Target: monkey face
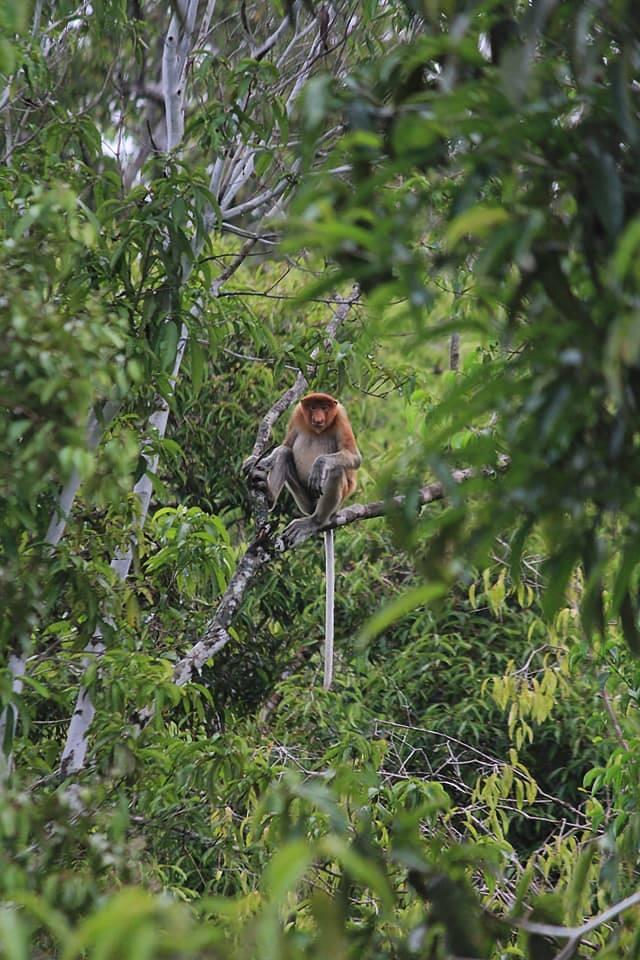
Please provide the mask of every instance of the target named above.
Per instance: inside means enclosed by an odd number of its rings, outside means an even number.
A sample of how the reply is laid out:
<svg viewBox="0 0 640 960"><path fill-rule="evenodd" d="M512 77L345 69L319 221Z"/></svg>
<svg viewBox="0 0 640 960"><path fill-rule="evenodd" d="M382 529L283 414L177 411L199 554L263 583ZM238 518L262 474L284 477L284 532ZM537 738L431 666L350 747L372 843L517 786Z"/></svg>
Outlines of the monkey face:
<svg viewBox="0 0 640 960"><path fill-rule="evenodd" d="M306 420L310 428L317 434L321 433L331 426L336 416L338 403L334 398L327 394L316 394L308 395L301 401Z"/></svg>

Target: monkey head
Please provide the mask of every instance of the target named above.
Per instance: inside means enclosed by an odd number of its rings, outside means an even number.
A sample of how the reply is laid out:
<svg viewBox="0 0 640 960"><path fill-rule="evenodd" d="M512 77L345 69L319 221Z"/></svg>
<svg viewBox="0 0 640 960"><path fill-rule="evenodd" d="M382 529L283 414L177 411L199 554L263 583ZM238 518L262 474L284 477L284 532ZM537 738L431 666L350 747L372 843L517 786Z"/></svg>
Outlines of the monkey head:
<svg viewBox="0 0 640 960"><path fill-rule="evenodd" d="M313 392L302 398L301 405L306 421L310 428L316 433L321 433L331 426L337 415L338 401L329 394L317 392Z"/></svg>

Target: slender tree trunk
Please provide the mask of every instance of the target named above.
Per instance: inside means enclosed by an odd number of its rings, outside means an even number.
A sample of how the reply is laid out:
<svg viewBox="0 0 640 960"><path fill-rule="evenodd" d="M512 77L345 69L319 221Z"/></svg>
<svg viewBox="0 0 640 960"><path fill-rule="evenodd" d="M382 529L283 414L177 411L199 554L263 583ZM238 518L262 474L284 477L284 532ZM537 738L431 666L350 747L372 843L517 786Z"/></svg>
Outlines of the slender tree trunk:
<svg viewBox="0 0 640 960"><path fill-rule="evenodd" d="M45 544L53 550L60 541L65 531L67 522L75 497L80 485L80 475L75 468L59 494L57 503L51 517L45 538ZM13 769L12 745L16 729L18 715L16 705L12 703L6 705L0 714L0 783L5 782ZM86 430L86 446L89 451L95 450L98 445L106 427L116 415L120 405L119 401L107 401L99 418L93 408L90 412ZM21 695L24 686L23 679L26 669L28 649L24 648L19 653L10 653L8 665L12 683L12 694L15 700Z"/></svg>
<svg viewBox="0 0 640 960"><path fill-rule="evenodd" d="M78 694L61 759L61 770L64 775L79 770L84 766L88 745L88 733L95 711L90 692L86 686L82 686ZM152 477L157 471L159 454L149 452L154 442L164 437L168 423L169 407L167 400L163 398L157 409L149 418L146 444L142 454L146 464L145 472L135 485L134 490L138 503L137 530L142 528L146 519L152 494ZM137 531L133 530L127 549L117 551L110 565L120 579L125 580L129 573L137 540ZM105 650L103 628L99 624L86 648L82 666L85 670L96 657L101 657ZM188 330L183 323L171 378L171 386L174 387L181 366L188 337Z"/></svg>
<svg viewBox="0 0 640 960"><path fill-rule="evenodd" d="M45 538L45 543L51 547L57 546L65 531L68 518L81 481L78 472L75 468L60 492L57 504L52 515ZM121 406L120 401L106 401L99 418L93 408L90 412L86 430L86 447L90 452L96 449L107 427L116 416Z"/></svg>
<svg viewBox="0 0 640 960"><path fill-rule="evenodd" d="M187 60L193 43L195 18L199 0L179 0L165 37L162 64L162 88L165 107L167 150L173 150L180 144L184 130L184 98ZM166 432L169 414L169 403L163 398L149 419L142 454L146 464L145 472L133 488L138 501L138 518L127 549L116 552L110 566L121 580L125 580L129 573L137 540L137 533L144 526L152 494L152 477L157 471L159 456L150 451L154 440L162 439ZM88 747L88 735L95 711L90 691L84 684L79 691L61 757L61 770L64 775L80 770L84 766ZM85 669L105 652L104 626L99 624L84 651L83 665ZM172 390L178 377L188 338L188 328L183 322L170 381ZM203 243L192 244L193 256L191 264L185 264L183 271L183 283L187 279ZM104 625L111 626L105 618Z"/></svg>
<svg viewBox="0 0 640 960"><path fill-rule="evenodd" d="M460 334L456 333L453 333L450 338L449 351L449 364L450 370L457 372L459 371L460 357Z"/></svg>
<svg viewBox="0 0 640 960"><path fill-rule="evenodd" d="M179 7L173 15L165 39L162 64L162 89L165 108L166 150L175 150L179 145L184 132L185 85L188 59L194 39L194 19L198 5L197 0L179 0ZM226 211L225 217L237 216L271 207L267 215L272 216L280 205L289 182L281 182L242 204L231 207L232 199L253 175L254 159L261 146L240 143L230 164L219 158L214 164L210 180L210 191L219 198L220 208ZM88 747L88 734L95 710L89 689L84 685L79 692L61 758L61 771L66 775L79 770L84 766ZM141 528L146 518L152 490L151 477L157 466L157 457L146 457L147 470L134 489L139 501L137 529ZM287 112L291 110L316 59L318 44L313 42L298 74L292 91L287 100ZM85 648L84 667L105 653L104 627L109 625L105 618ZM122 580L128 576L137 537L134 530L129 548L114 557L110 565ZM169 411L165 401L148 421L155 436L164 437ZM195 238L192 244L192 259L183 264L181 283L186 282L199 255L204 241ZM180 337L180 346L172 376L172 387L178 375L186 343L187 331L184 325ZM203 214L204 223L212 227L219 225L212 208ZM212 287L213 296L217 295L221 284L226 278L226 270ZM273 38L274 44L289 22L285 17ZM215 5L211 2L207 9L212 14Z"/></svg>
<svg viewBox="0 0 640 960"><path fill-rule="evenodd" d="M18 715L15 703L9 703L4 708L0 717L0 786L4 783L11 774L13 766L13 757L12 748ZM20 654L9 654L9 669L12 680L12 694L15 701L19 698L23 688L23 677L26 667L26 655Z"/></svg>

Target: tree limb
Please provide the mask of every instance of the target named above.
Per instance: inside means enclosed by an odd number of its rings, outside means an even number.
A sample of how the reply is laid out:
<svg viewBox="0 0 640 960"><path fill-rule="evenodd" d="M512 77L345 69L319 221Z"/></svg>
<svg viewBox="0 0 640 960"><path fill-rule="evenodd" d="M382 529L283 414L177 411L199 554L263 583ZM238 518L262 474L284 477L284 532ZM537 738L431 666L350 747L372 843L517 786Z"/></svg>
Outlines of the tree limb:
<svg viewBox="0 0 640 960"><path fill-rule="evenodd" d="M530 933L545 936L566 939L569 943L553 960L558 960L562 957L569 956L568 947L571 947L571 952L578 946L581 939L588 933L616 917L620 914L633 906L640 904L640 891L637 891L578 927L566 927L534 921L504 918L504 922Z"/></svg>
<svg viewBox="0 0 640 960"><path fill-rule="evenodd" d="M366 504L355 504L338 512L330 523L321 528L303 528L301 533L287 534L286 530L275 538L269 525L263 525L243 556L224 594L215 614L207 626L201 638L177 664L174 671L174 682L178 685L183 685L191 680L195 671L200 671L205 662L226 645L231 638L227 631L253 579L265 565L287 550L296 548L309 539L327 529L333 529L353 523L385 515L391 507L401 507L405 501L405 496L397 496L388 501L376 501ZM421 489L419 499L420 506L444 498L446 494L442 483L434 482ZM451 479L458 485L476 474L473 468L453 471Z"/></svg>

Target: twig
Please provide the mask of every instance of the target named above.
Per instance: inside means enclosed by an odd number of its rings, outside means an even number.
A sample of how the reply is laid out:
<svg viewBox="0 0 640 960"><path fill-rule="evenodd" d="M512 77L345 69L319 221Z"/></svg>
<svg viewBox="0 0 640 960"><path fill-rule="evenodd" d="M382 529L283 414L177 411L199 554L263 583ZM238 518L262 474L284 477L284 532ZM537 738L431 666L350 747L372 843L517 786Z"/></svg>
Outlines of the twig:
<svg viewBox="0 0 640 960"><path fill-rule="evenodd" d="M211 295L217 298L221 296L221 287L238 269L249 255L251 250L257 242L257 238L251 237L244 243L239 252L232 261L219 275L213 283L211 287Z"/></svg>
<svg viewBox="0 0 640 960"><path fill-rule="evenodd" d="M616 736L619 742L626 750L630 749L628 742L624 736L619 720L615 712L608 694L605 688L602 688L601 694L607 713L609 717Z"/></svg>
<svg viewBox="0 0 640 960"><path fill-rule="evenodd" d="M569 946L573 950L586 934L612 919L631 907L640 904L640 891L637 891L590 920L579 927L566 927L520 919L501 918L503 921L527 932L543 936L554 937L569 940L569 943L553 960L562 960L570 955Z"/></svg>

